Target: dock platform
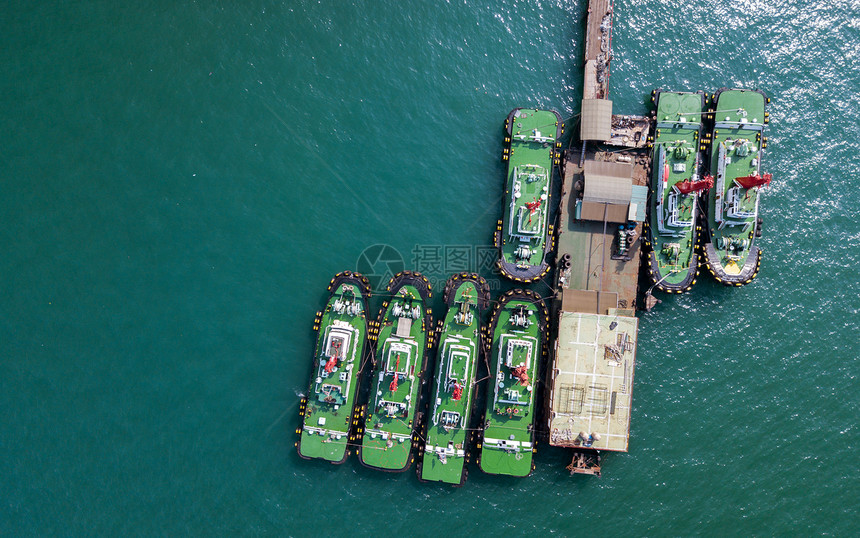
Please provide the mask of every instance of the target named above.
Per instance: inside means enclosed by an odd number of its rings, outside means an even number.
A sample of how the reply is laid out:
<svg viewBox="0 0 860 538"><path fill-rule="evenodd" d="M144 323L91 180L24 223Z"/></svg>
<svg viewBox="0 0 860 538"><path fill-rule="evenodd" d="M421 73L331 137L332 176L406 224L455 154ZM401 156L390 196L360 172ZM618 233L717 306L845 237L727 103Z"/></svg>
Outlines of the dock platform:
<svg viewBox="0 0 860 538"><path fill-rule="evenodd" d="M611 307L632 310L636 308L642 229L642 223L637 221L627 254L623 259L617 256L617 225L601 221L576 219L577 200L581 198L584 185L584 166L579 164L580 152L569 149L565 154L563 185L559 211L560 215L558 242L558 259L569 253L570 267L560 273L558 289L562 290L585 290L617 295L617 303ZM631 182L636 192L647 197L648 175L650 171L650 160L646 155L630 152L589 151L585 155L585 161L611 162L627 164L631 167ZM642 207L635 208L644 215L644 199Z"/></svg>
<svg viewBox="0 0 860 538"><path fill-rule="evenodd" d="M585 151L568 150L565 154L564 172L560 211L554 317L558 331L552 347L552 366L548 372L547 425L550 445L592 450L626 451L628 446L630 411L638 329L636 314L643 225L650 161L647 155L634 151ZM627 182L627 196L614 201L589 202L585 186L588 181L596 182L599 187L614 180L618 186ZM589 170L606 173L617 172L620 177L589 175ZM598 188L597 195L611 196L611 189L601 192ZM589 203L597 212L589 213ZM626 250L622 252L622 241L626 242Z"/></svg>
<svg viewBox="0 0 860 538"><path fill-rule="evenodd" d="M622 451L627 451L638 318L619 315L602 315L562 311L559 316L559 338L557 343L553 376L555 380L550 402L551 414L549 420L550 444L557 446Z"/></svg>
<svg viewBox="0 0 860 538"><path fill-rule="evenodd" d="M611 0L590 0L587 14L584 79L580 129L580 147L565 151L558 224L555 288L552 317L555 328L546 378L548 389L545 420L550 445L575 449L569 469L572 474L600 475L600 450L627 452L638 327L636 315L643 226L646 215L651 164L650 154L645 148L651 124L649 117L613 115L608 93L609 64L612 58L611 37L613 11Z"/></svg>

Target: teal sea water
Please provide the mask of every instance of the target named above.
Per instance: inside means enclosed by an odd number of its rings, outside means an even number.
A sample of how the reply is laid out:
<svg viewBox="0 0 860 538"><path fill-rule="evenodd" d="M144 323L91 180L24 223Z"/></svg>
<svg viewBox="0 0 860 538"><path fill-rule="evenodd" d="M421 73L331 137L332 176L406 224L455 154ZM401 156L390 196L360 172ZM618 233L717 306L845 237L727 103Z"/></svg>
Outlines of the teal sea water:
<svg viewBox="0 0 860 538"><path fill-rule="evenodd" d="M566 475L567 452L541 446L534 476L521 480L484 476L475 466L462 490L418 483L414 473L391 475L364 470L354 457L341 467L300 460L294 450L299 395L305 391L313 340L311 324L332 274L355 266L365 248L385 243L436 279L458 258L430 265L432 253L447 246L473 253L490 241L502 193L501 122L514 106L553 107L569 118L580 108L585 1L351 1L275 2L83 2L6 4L0 24L0 535L245 535L450 534L763 535L859 533L858 383L860 266L857 185L860 100L860 5L855 0L617 1L610 89L616 112L643 114L650 89L713 90L721 86L760 87L773 97L766 167L775 177L764 201L764 259L758 279L742 289L726 289L702 277L691 294L664 298L657 310L641 316L629 454L606 455L602 479Z"/></svg>

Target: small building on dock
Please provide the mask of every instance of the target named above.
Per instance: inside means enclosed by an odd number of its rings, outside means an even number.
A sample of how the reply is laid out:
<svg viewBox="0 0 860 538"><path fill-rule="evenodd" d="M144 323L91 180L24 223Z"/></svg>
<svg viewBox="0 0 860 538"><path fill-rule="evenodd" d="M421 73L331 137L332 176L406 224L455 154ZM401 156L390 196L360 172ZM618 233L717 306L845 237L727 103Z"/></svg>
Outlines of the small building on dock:
<svg viewBox="0 0 860 538"><path fill-rule="evenodd" d="M612 135L611 129L612 123L612 101L607 99L599 98L601 99L582 99L581 106L580 140L585 141L606 141L610 139Z"/></svg>

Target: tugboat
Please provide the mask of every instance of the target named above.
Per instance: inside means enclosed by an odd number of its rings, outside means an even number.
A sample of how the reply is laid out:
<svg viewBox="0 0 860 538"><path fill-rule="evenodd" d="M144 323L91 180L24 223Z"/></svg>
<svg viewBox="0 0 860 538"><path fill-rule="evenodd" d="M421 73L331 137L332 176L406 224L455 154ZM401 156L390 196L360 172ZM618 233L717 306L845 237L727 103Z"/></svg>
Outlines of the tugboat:
<svg viewBox="0 0 860 538"><path fill-rule="evenodd" d="M444 299L449 308L444 321L440 320L436 332L437 351L436 372L429 416L426 427L426 444L419 465L419 478L423 481L438 481L455 485L462 485L466 478L465 464L468 460L469 449L473 435L468 431L472 422L473 401L476 394L476 374L478 361L483 356L484 330L481 323L482 313L488 306L490 297L489 287L483 278L475 274L462 273L451 277L446 284Z"/></svg>
<svg viewBox="0 0 860 538"><path fill-rule="evenodd" d="M548 223L551 204L553 166L560 164L560 144L559 139L563 131L563 124L558 113L553 111L518 108L510 112L505 122L505 135L502 159L507 162L505 194L502 211L503 218L498 221L494 241L500 255L497 265L504 276L518 282L528 283L543 277L550 269L545 255L552 249L552 225Z"/></svg>
<svg viewBox="0 0 860 538"><path fill-rule="evenodd" d="M347 445L353 434L351 427L355 418L355 407L360 381L359 373L367 342L368 328L365 313L371 293L368 279L361 274L346 271L335 275L328 287L331 293L325 309L316 315L314 329L318 334L313 361L312 374L307 398L303 398L300 404L301 425L297 430L300 439L296 444L300 457L307 459L322 459L337 464L344 462L348 455Z"/></svg>
<svg viewBox="0 0 860 538"><path fill-rule="evenodd" d="M386 471L405 471L414 462L413 443L416 439L422 417L419 411L425 382L424 375L432 345L432 318L429 303L432 293L427 278L416 272L405 271L396 275L389 281L387 289L391 296L390 300L384 302L377 321L373 338L377 340L375 366L371 375L371 390L361 445L359 449L360 460L365 466Z"/></svg>
<svg viewBox="0 0 860 538"><path fill-rule="evenodd" d="M502 296L492 312L489 333L491 387L487 390L487 403L479 463L482 470L487 473L521 477L528 476L534 468L533 459L535 444L534 424L537 408L536 384L540 362L545 353L545 341L549 318L547 310L542 300L533 291L517 289L509 291Z"/></svg>
<svg viewBox="0 0 860 538"><path fill-rule="evenodd" d="M711 170L715 177L715 187L709 201L708 234L704 247L705 259L708 269L717 281L726 285L740 286L749 283L757 275L760 265L761 251L754 241L761 235L762 219L758 216L759 190L769 184L772 177L770 173L760 174L761 163L768 139L763 136L764 127L770 119L765 104L770 101L762 91L723 88L713 96L714 108L710 113L713 125L711 148Z"/></svg>
<svg viewBox="0 0 860 538"><path fill-rule="evenodd" d="M653 169L646 245L651 247L648 258L650 279L656 288L669 293L682 293L691 289L698 273L698 256L696 249L702 217L699 210L698 194L713 187L713 178L709 176L699 179L702 120L705 101L704 93L669 92L655 89L652 96L656 109L656 126L653 139Z"/></svg>

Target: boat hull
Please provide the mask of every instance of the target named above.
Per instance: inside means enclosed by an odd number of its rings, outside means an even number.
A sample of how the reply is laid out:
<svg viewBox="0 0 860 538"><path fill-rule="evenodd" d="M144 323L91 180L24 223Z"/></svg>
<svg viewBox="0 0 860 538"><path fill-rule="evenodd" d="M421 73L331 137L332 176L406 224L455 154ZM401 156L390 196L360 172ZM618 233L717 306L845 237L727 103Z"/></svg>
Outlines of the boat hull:
<svg viewBox="0 0 860 538"><path fill-rule="evenodd" d="M502 275L517 282L532 282L545 276L549 270L548 254L553 248L553 226L549 223L552 204L552 181L554 168L560 164L560 138L563 132L563 123L558 113L552 110L516 108L510 112L506 120L504 146L502 158L506 162L505 193L502 204L502 216L497 225L494 242L499 251L498 267Z"/></svg>
<svg viewBox="0 0 860 538"><path fill-rule="evenodd" d="M738 286L748 284L757 276L761 261L761 250L755 243L760 234L762 221L759 215L759 187L744 188L740 181L751 175L759 175L766 142L764 128L768 121L766 107L768 100L763 92L756 90L720 89L714 96L714 111L710 114L712 121L712 140L710 150L710 166L716 182L709 196L707 230L703 248L705 264L712 276L723 285Z"/></svg>
<svg viewBox="0 0 860 538"><path fill-rule="evenodd" d="M474 403L477 392L476 374L478 364L484 357L484 328L482 324L483 313L489 304L490 294L488 285L482 277L474 274L463 273L451 277L446 284L444 300L448 307L447 313L437 326L435 339L436 363L429 409L424 431L425 444L420 454L418 476L421 481L435 481L461 486L466 478L466 467L473 438L473 418Z"/></svg>
<svg viewBox="0 0 860 538"><path fill-rule="evenodd" d="M345 461L349 453L348 444L354 437L354 419L361 382L360 370L367 345L367 329L366 310L371 293L367 277L347 271L334 276L329 286L331 294L324 310L317 314L315 329L318 333L313 360L312 373L307 398L303 399L300 408L301 423L297 431L299 439L296 444L299 455L306 459L322 459L336 464Z"/></svg>
<svg viewBox="0 0 860 538"><path fill-rule="evenodd" d="M654 95L656 120L653 140L651 190L646 235L646 244L649 248L648 259L649 276L654 287L668 293L682 293L691 289L698 274L698 261L697 245L702 217L697 190L685 193L680 189L686 181L696 185L700 180L702 122L701 118L705 101L703 93L670 92L655 90Z"/></svg>
<svg viewBox="0 0 860 538"><path fill-rule="evenodd" d="M531 290L512 290L502 296L492 313L489 330L489 353L490 381L487 392L479 462L481 468L485 473L524 477L533 471L533 454L535 450L534 426L539 398L537 389L542 360L546 353L546 334L549 318L547 310L542 300ZM518 321L527 320L527 326Z"/></svg>
<svg viewBox="0 0 860 538"><path fill-rule="evenodd" d="M383 303L376 325L375 366L371 374L371 388L359 451L361 464L371 468L395 472L407 470L415 460L414 446L423 416L421 412L426 384L425 374L433 345L431 316L429 302L432 295L430 284L422 274L407 271L395 275L388 284L389 300Z"/></svg>

